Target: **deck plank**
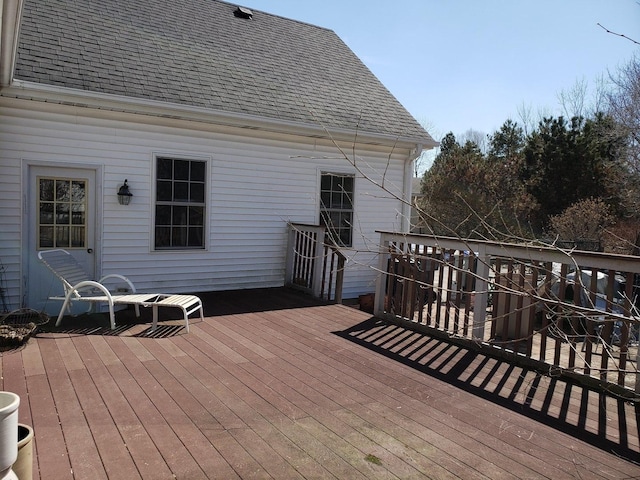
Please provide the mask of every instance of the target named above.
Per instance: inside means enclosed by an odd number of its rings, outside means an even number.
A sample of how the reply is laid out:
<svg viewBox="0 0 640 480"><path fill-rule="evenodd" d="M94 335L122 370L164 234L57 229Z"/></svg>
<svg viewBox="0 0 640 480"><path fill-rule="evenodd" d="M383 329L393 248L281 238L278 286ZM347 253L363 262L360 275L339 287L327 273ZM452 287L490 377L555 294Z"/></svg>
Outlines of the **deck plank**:
<svg viewBox="0 0 640 480"><path fill-rule="evenodd" d="M107 478L129 478L133 480L141 478L136 466L118 429L117 425L112 421L110 413L90 375L87 370L70 372L70 378L84 414L86 418L101 459Z"/></svg>
<svg viewBox="0 0 640 480"><path fill-rule="evenodd" d="M149 433L145 430L144 425L136 414L124 390L120 386L127 381L130 374L119 370L123 377L113 377L109 370L109 366L119 363L113 354L107 353L103 341L96 341L86 337L75 337L74 342L76 348L85 360L87 368L92 380L98 387L101 396L142 478L168 478L171 474L170 470L158 449L149 437ZM109 365L102 364L102 358L106 358ZM95 344L99 346L99 350L94 349ZM110 341L115 340L111 336Z"/></svg>
<svg viewBox="0 0 640 480"><path fill-rule="evenodd" d="M21 395L20 420L33 426L37 440L34 479L84 479L329 478L450 478L454 479L573 478L623 478L640 476L640 465L631 460L640 458L638 406L503 362L408 329L371 318L369 314L350 307L322 304L282 288L262 291L222 292L204 295L205 321L194 321L187 335L180 319L161 320L157 337L149 335L150 312L137 321L129 311L118 312L118 331L104 329L104 316L89 316L81 321L100 323L94 328L74 328L74 319L64 320L62 328L47 328L31 338L25 348L1 354L2 386Z"/></svg>

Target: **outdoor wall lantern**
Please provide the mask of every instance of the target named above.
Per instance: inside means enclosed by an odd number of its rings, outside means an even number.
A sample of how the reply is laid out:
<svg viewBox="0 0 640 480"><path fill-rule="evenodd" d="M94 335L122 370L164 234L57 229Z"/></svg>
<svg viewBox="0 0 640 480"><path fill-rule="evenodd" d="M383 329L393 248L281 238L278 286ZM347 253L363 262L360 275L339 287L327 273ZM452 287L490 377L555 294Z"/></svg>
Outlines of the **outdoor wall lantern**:
<svg viewBox="0 0 640 480"><path fill-rule="evenodd" d="M117 195L119 204L123 205L127 205L129 204L131 200L132 194L129 189L128 182L127 184L127 179L125 179L124 183L119 189Z"/></svg>

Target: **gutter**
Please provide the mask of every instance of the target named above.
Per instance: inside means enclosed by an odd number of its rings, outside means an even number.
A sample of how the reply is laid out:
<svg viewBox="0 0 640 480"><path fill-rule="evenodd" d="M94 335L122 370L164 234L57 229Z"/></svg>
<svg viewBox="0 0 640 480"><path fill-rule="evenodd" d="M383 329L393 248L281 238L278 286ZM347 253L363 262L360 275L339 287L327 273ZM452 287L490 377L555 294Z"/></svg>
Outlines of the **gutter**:
<svg viewBox="0 0 640 480"><path fill-rule="evenodd" d="M14 80L11 86L2 90L0 96L101 110L183 120L187 120L217 125L259 130L273 133L296 134L303 136L352 142L357 137L358 143L386 146L394 145L406 148L417 147L412 150L412 154L424 144L432 148L438 145L432 138L401 137L343 128L326 128L316 124L305 124L293 121L273 119L258 116L210 109L203 107L170 103L156 100L143 99L42 84L20 80Z"/></svg>

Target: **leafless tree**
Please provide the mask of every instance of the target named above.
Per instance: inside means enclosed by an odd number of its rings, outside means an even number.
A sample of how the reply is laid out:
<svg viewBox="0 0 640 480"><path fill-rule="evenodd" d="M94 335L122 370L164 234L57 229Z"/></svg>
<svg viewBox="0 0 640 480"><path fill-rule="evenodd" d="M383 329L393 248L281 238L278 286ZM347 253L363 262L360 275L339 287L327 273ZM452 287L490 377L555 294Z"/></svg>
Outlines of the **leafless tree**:
<svg viewBox="0 0 640 480"><path fill-rule="evenodd" d="M473 129L469 129L462 134L456 137L459 144L463 145L467 142L472 142L476 144L482 153L486 153L487 149L487 134L483 132Z"/></svg>
<svg viewBox="0 0 640 480"><path fill-rule="evenodd" d="M611 88L606 95L607 111L616 121L623 130L623 134L628 138L628 160L630 169L637 174L640 174L640 55L636 54L628 63L622 66L616 71L609 74Z"/></svg>
<svg viewBox="0 0 640 480"><path fill-rule="evenodd" d="M558 99L565 117L569 119L575 117L585 117L586 113L586 102L588 90L588 84L584 76L582 79L576 80L573 86L567 89L561 90L558 94Z"/></svg>

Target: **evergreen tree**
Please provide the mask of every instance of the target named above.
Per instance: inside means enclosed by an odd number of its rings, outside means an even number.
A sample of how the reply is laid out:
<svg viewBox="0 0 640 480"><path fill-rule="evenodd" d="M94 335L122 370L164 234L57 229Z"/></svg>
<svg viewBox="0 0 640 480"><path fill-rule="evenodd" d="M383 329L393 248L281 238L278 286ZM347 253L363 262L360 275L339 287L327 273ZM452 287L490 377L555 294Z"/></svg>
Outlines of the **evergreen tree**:
<svg viewBox="0 0 640 480"><path fill-rule="evenodd" d="M546 118L541 121L537 130L530 135L524 148L524 162L521 174L521 179L528 192L535 200L538 206L533 219L534 225L539 233L545 228L550 217L559 214L572 205L587 198L602 199L615 209L620 203L620 195L616 188L619 184L622 166L619 155L622 141L615 133L611 119L600 114L593 119L585 120L579 117L573 117L569 123L563 117L553 118Z"/></svg>

